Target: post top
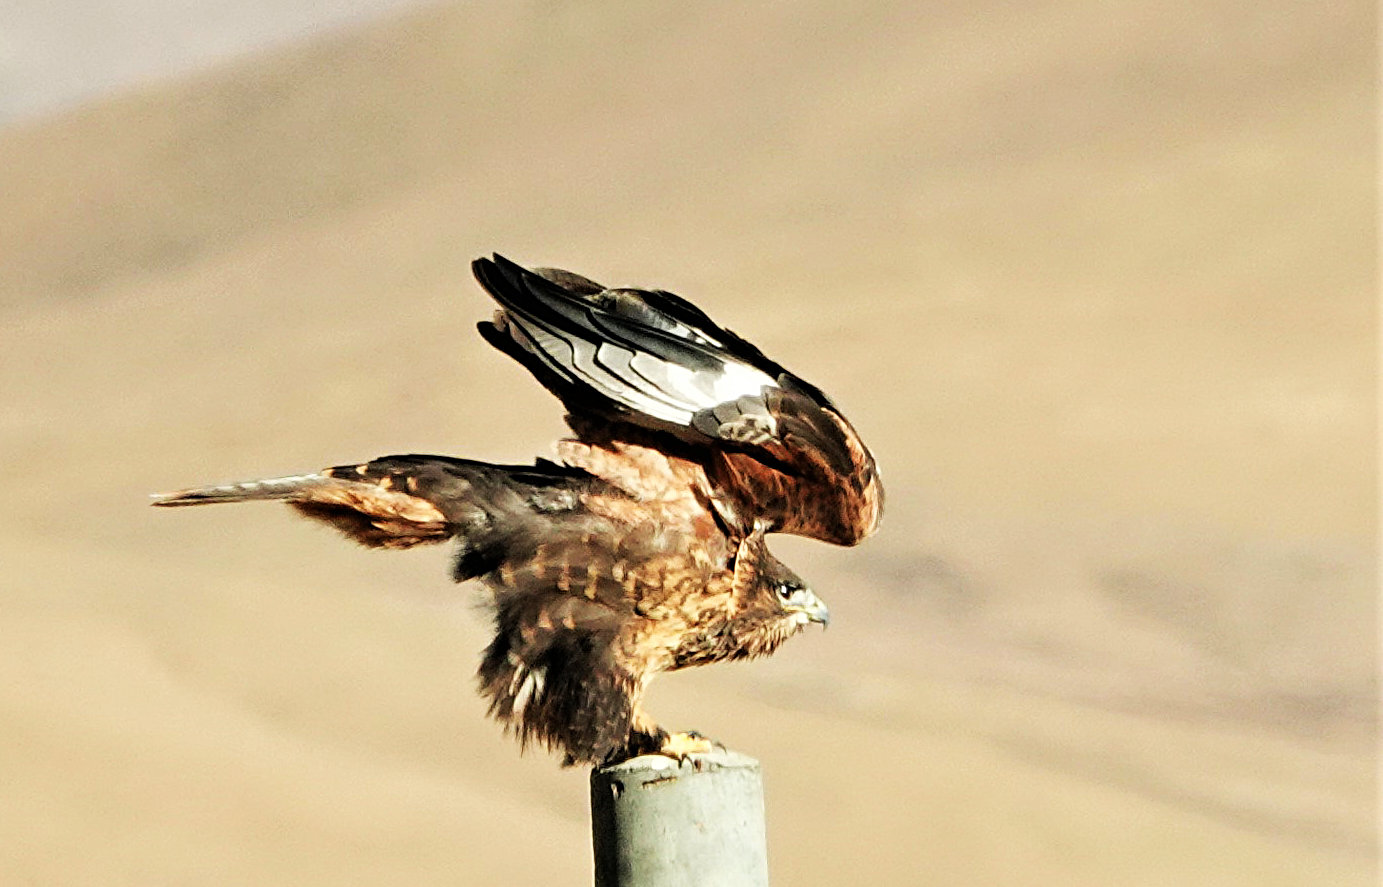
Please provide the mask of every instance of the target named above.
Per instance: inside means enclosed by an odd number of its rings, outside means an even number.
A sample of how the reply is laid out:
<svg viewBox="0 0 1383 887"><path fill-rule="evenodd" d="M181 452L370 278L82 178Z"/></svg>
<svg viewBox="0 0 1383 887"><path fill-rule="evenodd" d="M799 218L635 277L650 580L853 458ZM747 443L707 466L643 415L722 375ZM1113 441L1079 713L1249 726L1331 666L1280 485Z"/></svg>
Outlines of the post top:
<svg viewBox="0 0 1383 887"><path fill-rule="evenodd" d="M690 754L680 761L665 755L655 754L640 755L617 763L595 768L592 773L610 777L643 776L647 778L675 778L693 773L725 769L760 770L760 763L750 756L726 749L718 748L709 752Z"/></svg>
<svg viewBox="0 0 1383 887"><path fill-rule="evenodd" d="M758 760L722 748L677 759L661 755L644 755L591 771L590 786L596 887L768 887L762 776Z"/></svg>

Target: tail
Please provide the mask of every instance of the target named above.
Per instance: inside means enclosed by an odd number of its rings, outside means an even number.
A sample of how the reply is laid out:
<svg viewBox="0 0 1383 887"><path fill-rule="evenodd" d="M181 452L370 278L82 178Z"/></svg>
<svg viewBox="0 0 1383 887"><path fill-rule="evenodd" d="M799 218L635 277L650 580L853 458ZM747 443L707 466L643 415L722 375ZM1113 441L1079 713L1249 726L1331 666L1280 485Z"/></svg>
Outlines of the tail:
<svg viewBox="0 0 1383 887"><path fill-rule="evenodd" d="M304 516L328 523L359 543L370 547L401 548L444 541L454 533L441 506L420 492L415 465L398 464L398 458L377 460L363 465L331 468L317 473L190 489L156 496L152 504L159 507L177 507L218 503L269 500L286 501Z"/></svg>
<svg viewBox="0 0 1383 887"><path fill-rule="evenodd" d="M379 458L366 463L329 468L317 473L187 490L160 495L151 504L168 507L260 500L282 500L306 517L326 523L362 545L381 548L405 548L457 538L460 544L454 575L459 582L492 571L514 550L534 544L540 521L580 507L580 492L602 483L584 471L544 461L529 466L500 465L440 456L403 455Z"/></svg>
<svg viewBox="0 0 1383 887"><path fill-rule="evenodd" d="M329 486L336 481L324 472L243 482L218 486L195 488L168 493L153 494L152 505L159 507L178 507L226 502L235 502L259 500L291 500L307 495L307 490Z"/></svg>

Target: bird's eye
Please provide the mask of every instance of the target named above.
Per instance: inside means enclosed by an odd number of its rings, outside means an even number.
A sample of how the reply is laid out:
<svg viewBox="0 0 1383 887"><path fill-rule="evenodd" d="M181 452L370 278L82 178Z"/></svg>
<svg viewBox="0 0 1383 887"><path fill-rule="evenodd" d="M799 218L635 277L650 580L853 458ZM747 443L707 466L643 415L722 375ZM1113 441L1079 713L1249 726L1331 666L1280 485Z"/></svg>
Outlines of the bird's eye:
<svg viewBox="0 0 1383 887"><path fill-rule="evenodd" d="M778 583L777 590L778 597L785 602L790 601L797 590L796 587L788 583Z"/></svg>

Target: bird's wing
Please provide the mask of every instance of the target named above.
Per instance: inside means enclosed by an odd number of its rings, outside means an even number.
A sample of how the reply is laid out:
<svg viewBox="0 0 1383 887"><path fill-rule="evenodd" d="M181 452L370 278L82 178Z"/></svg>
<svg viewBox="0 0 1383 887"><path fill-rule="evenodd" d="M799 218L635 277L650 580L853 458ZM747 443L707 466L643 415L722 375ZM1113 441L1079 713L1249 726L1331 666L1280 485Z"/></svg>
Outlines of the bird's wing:
<svg viewBox="0 0 1383 887"><path fill-rule="evenodd" d="M853 545L877 528L882 506L882 491L873 457L845 418L823 392L783 368L741 337L719 326L689 302L665 291L606 289L579 275L545 269L530 271L498 255L472 263L477 279L502 307L493 322L479 325L488 342L516 359L567 405L579 436L605 438L621 433L611 420L674 437L698 450L712 486L711 502L722 519L744 534L760 520L772 531L792 533L839 544Z"/></svg>

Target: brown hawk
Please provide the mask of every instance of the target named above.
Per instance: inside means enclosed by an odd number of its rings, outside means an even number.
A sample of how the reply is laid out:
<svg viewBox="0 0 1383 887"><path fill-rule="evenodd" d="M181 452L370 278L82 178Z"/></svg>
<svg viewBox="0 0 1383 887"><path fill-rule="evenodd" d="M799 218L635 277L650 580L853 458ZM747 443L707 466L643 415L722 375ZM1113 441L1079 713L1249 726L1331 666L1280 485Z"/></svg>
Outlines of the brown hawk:
<svg viewBox="0 0 1383 887"><path fill-rule="evenodd" d="M698 737L665 733L639 706L645 689L658 672L770 653L809 622L826 623L829 611L804 582L766 549L765 533L782 532L852 546L877 529L883 495L873 456L827 396L680 297L662 290L607 289L580 275L553 269L528 270L498 255L472 263L477 280L502 307L478 329L487 342L517 360L564 403L574 436L556 443L557 460L505 466L442 456L393 456L303 475L181 491L156 498L158 507L264 499L281 500L367 546L399 549L456 539L455 580L483 578L494 606L495 636L483 655L477 679L492 713L526 744L534 741L563 752L565 764L600 763L650 751L678 755L705 745Z"/></svg>

